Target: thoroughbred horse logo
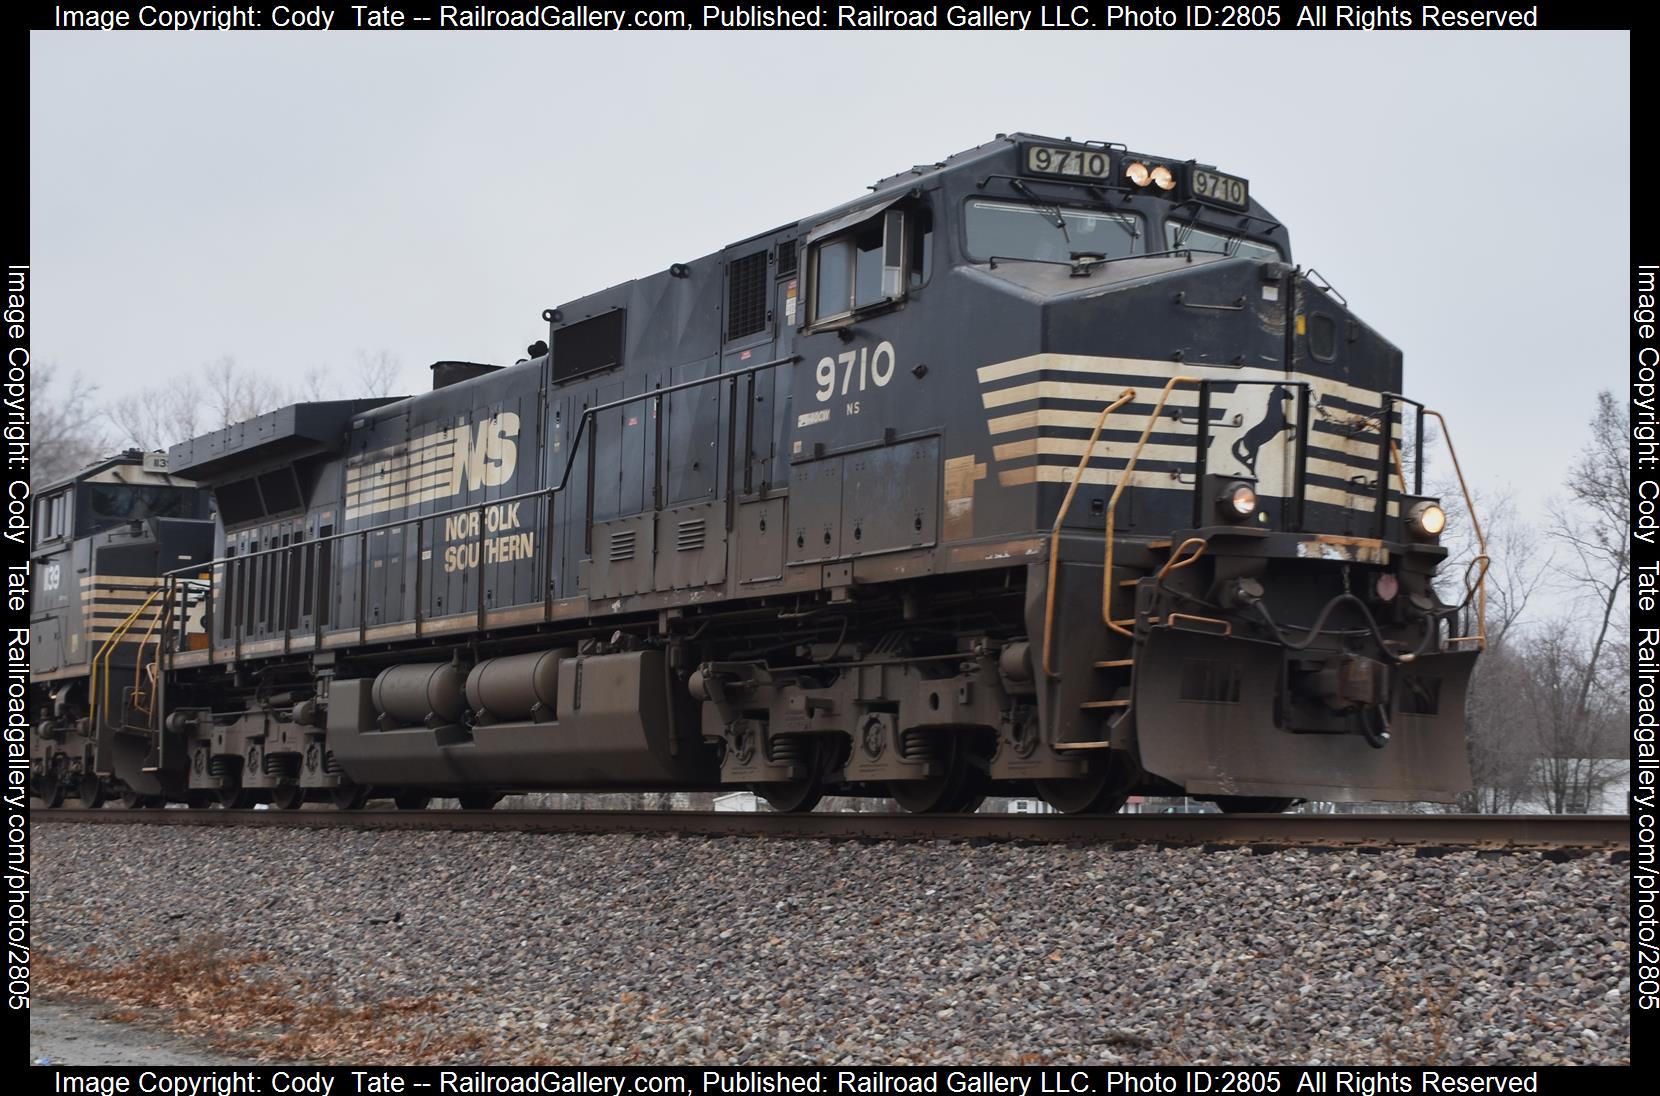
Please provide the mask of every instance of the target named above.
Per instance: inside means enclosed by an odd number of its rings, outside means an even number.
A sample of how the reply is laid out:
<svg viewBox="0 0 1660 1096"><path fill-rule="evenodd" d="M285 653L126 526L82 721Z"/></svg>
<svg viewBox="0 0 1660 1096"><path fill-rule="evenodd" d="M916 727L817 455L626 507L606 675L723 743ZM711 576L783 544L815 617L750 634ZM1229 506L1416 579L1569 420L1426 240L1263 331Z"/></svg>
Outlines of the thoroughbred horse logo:
<svg viewBox="0 0 1660 1096"><path fill-rule="evenodd" d="M1270 390L1260 418L1235 440L1231 448L1232 455L1247 469L1252 476L1256 475L1258 455L1263 445L1281 434L1287 427L1289 421L1286 411L1287 405L1293 396L1291 389L1283 385L1275 385Z"/></svg>

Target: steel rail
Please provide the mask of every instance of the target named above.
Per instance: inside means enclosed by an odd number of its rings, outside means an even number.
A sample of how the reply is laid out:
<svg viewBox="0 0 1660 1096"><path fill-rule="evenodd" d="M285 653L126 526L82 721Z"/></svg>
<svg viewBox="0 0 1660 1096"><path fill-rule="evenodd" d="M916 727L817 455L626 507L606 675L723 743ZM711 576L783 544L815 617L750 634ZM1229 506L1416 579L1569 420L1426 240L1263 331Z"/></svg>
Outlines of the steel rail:
<svg viewBox="0 0 1660 1096"><path fill-rule="evenodd" d="M31 815L36 823L287 827L296 828L606 834L646 834L791 838L1034 842L1057 843L1299 847L1397 847L1526 851L1568 848L1630 849L1630 818L1623 815L1292 814L1286 815L1152 814L1080 816L1007 814L917 815L883 813L811 813L651 811L435 810L413 811L385 810L341 811L325 808L294 811L151 809L112 808L39 810Z"/></svg>

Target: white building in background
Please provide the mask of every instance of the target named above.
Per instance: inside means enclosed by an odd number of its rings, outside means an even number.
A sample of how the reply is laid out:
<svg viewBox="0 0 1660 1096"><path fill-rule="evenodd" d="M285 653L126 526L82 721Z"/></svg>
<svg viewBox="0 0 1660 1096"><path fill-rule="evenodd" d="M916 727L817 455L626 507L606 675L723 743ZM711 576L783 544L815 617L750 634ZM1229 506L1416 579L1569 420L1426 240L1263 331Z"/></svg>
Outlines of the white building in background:
<svg viewBox="0 0 1660 1096"><path fill-rule="evenodd" d="M758 801L755 793L744 791L715 795L714 800L714 810L718 812L754 812L758 810Z"/></svg>

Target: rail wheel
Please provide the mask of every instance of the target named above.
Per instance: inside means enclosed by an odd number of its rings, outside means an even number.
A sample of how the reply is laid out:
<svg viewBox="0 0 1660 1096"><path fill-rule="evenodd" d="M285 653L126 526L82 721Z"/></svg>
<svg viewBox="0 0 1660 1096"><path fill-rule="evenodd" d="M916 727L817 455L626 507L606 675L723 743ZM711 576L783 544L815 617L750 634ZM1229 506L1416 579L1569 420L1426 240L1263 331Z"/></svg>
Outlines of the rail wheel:
<svg viewBox="0 0 1660 1096"><path fill-rule="evenodd" d="M503 797L501 793L493 792L472 792L458 795L457 797L460 808L464 810L492 810Z"/></svg>
<svg viewBox="0 0 1660 1096"><path fill-rule="evenodd" d="M101 807L106 800L105 786L100 778L95 775L87 775L78 783L78 794L84 809L92 809Z"/></svg>
<svg viewBox="0 0 1660 1096"><path fill-rule="evenodd" d="M35 794L47 808L57 808L61 806L66 796L66 791L63 781L54 775L37 778L35 785Z"/></svg>
<svg viewBox="0 0 1660 1096"><path fill-rule="evenodd" d="M958 733L930 733L932 740L928 748L933 751L941 771L922 781L896 781L889 784L889 794L905 811L912 813L971 813L979 807L984 799L985 772Z"/></svg>
<svg viewBox="0 0 1660 1096"><path fill-rule="evenodd" d="M1108 758L1097 758L1095 768L1085 776L1067 779L1034 781L1039 796L1058 812L1066 814L1116 814L1126 803L1135 779L1132 765L1118 750L1107 750Z"/></svg>
<svg viewBox="0 0 1660 1096"><path fill-rule="evenodd" d="M185 796L185 802L189 809L196 810L209 809L216 801L217 797L214 792L202 789L190 789Z"/></svg>
<svg viewBox="0 0 1660 1096"><path fill-rule="evenodd" d="M815 809L824 794L822 782L816 774L811 777L796 781L751 784L751 790L758 796L766 801L773 810L782 813L808 813Z"/></svg>
<svg viewBox="0 0 1660 1096"><path fill-rule="evenodd" d="M773 759L778 760L782 751L786 752L806 768L808 775L795 781L756 783L750 785L750 791L767 802L774 811L782 813L808 813L814 810L824 795L823 758L820 742L809 736L782 736L772 742Z"/></svg>
<svg viewBox="0 0 1660 1096"><path fill-rule="evenodd" d="M280 810L298 810L303 804L306 797L305 789L297 784L283 784L271 789L271 804L273 808Z"/></svg>
<svg viewBox="0 0 1660 1096"><path fill-rule="evenodd" d="M409 810L414 811L427 809L433 797L427 794L408 792L393 795L393 800L396 807L401 810Z"/></svg>
<svg viewBox="0 0 1660 1096"><path fill-rule="evenodd" d="M330 793L330 801L335 808L341 810L357 810L362 809L369 799L369 787L352 784L341 784L332 789Z"/></svg>
<svg viewBox="0 0 1660 1096"><path fill-rule="evenodd" d="M1299 803L1299 799L1287 797L1277 797L1217 796L1210 799L1223 813L1250 813L1273 814L1283 813Z"/></svg>
<svg viewBox="0 0 1660 1096"><path fill-rule="evenodd" d="M236 785L235 787L223 787L218 790L217 797L221 807L227 810L247 810L252 809L258 800L257 792Z"/></svg>
<svg viewBox="0 0 1660 1096"><path fill-rule="evenodd" d="M131 810L158 808L164 805L165 801L162 797L140 793L130 787L123 786L119 797L125 808Z"/></svg>

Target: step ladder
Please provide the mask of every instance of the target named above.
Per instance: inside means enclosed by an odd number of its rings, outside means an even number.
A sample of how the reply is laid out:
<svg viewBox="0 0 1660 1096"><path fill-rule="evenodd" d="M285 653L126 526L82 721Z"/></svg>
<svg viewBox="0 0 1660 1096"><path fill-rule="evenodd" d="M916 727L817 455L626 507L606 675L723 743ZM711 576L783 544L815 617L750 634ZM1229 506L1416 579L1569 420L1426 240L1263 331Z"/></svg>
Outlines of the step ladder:
<svg viewBox="0 0 1660 1096"><path fill-rule="evenodd" d="M1096 680L1091 690L1095 698L1081 703L1082 711L1100 716L1100 737L1054 744L1056 750L1111 749L1114 727L1131 713L1136 658L1145 638L1136 590L1145 583L1159 584L1172 572L1192 565L1204 555L1206 543L1202 538L1189 538L1172 549L1170 541L1156 542L1149 547L1170 551L1158 570L1115 581L1116 597L1110 586L1103 599L1103 617L1110 629L1129 639L1127 656L1094 661L1091 668ZM1115 605L1119 613L1127 602L1132 608L1131 616L1115 617Z"/></svg>

